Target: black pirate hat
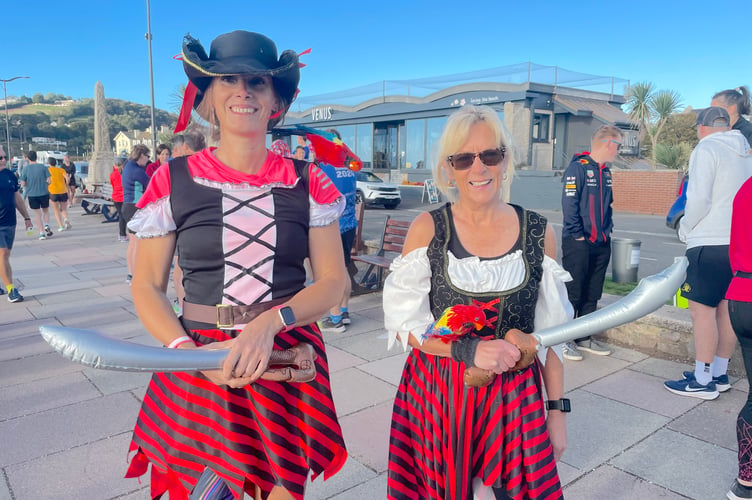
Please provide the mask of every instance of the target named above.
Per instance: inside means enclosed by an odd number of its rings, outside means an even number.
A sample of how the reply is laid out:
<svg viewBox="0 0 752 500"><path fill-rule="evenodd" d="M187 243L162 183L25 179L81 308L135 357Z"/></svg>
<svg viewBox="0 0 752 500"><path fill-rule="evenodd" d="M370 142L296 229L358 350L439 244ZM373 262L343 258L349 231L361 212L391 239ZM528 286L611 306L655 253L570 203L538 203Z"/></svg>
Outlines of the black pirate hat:
<svg viewBox="0 0 752 500"><path fill-rule="evenodd" d="M205 92L214 77L242 74L251 74L271 77L276 92L285 105L282 113L286 112L296 95L300 76L300 67L298 54L291 50L285 50L278 59L276 46L271 39L258 33L238 30L221 35L212 41L209 56L199 41L188 34L184 37L182 49L182 58L184 70L194 89L187 88L184 98L183 109L197 108L203 98ZM180 127L180 118L177 126Z"/></svg>

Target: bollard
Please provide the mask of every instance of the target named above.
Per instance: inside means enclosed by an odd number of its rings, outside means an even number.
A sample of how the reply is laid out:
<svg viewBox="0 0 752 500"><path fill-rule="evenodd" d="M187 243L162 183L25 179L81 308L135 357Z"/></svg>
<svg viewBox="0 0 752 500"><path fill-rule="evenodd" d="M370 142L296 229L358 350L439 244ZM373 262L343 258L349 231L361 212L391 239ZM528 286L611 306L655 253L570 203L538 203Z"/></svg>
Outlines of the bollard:
<svg viewBox="0 0 752 500"><path fill-rule="evenodd" d="M625 283L638 281L638 271L640 256L640 250L641 240L631 239L612 238L612 280L616 283Z"/></svg>

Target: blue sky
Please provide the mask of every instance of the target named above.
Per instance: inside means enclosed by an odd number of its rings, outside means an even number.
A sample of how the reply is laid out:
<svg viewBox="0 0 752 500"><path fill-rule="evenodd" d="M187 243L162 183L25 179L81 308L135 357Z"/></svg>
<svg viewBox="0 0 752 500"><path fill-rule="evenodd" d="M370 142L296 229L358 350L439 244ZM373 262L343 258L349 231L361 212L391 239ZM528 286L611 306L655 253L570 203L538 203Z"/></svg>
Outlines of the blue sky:
<svg viewBox="0 0 752 500"><path fill-rule="evenodd" d="M424 78L527 62L556 66L579 72L621 78L636 82L651 81L660 89L678 90L685 106L706 107L715 91L752 83L751 44L740 21L749 16L743 2L722 0L711 3L695 1L641 0L623 2L539 0L535 2L412 0L298 2L217 0L213 2L186 0L150 0L156 107L173 111L177 105L173 94L186 80L181 64L171 58L179 53L183 35L188 32L202 41L208 52L213 37L237 29L261 32L276 41L278 49L313 50L302 58L301 96L332 92L384 80ZM5 28L0 38L0 79L26 74L31 78L8 83L8 95L55 92L78 98L93 97L96 80L103 82L106 96L146 104L150 103L145 1L37 0L33 2L7 1L0 9Z"/></svg>

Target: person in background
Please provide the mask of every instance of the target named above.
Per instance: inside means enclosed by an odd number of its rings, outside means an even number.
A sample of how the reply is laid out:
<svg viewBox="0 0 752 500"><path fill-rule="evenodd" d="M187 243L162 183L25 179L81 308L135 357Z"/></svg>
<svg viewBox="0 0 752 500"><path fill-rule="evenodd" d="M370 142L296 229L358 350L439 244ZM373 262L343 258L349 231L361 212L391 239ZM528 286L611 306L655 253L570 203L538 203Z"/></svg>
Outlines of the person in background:
<svg viewBox="0 0 752 500"><path fill-rule="evenodd" d="M605 276L611 254L611 234L613 230L612 209L613 198L611 173L608 163L613 162L618 152L623 136L621 130L611 125L599 127L591 138L591 151L575 155L563 175L562 210L563 219L562 238L562 267L572 275L572 281L567 283L568 296L577 318L595 311L602 294ZM582 350L597 355L610 355L611 350L591 336L566 343L563 354L566 359L577 361L583 360Z"/></svg>
<svg viewBox="0 0 752 500"><path fill-rule="evenodd" d="M522 369L510 371L520 358L520 349L503 338L511 328L527 333L571 319L572 313L563 282L571 278L556 262L556 234L543 216L505 202L502 194L511 180L512 154L509 138L495 110L486 106L464 106L450 116L439 141L439 161L432 170L437 186L452 202L436 210L419 214L409 228L402 255L393 261L383 292L384 319L390 346L399 340L408 353L394 405L390 437L387 498L400 500L497 499L562 499L562 493L556 465L567 445L565 412L569 411L569 401L564 399L564 370L557 349L544 349L534 363ZM453 342L422 336L451 306L472 304L482 309L481 328ZM471 366L494 373L487 386L467 387L462 374ZM543 386L550 401L544 402Z"/></svg>
<svg viewBox="0 0 752 500"><path fill-rule="evenodd" d="M295 149L293 158L303 161L304 161L306 156L306 150L305 148L301 146L297 146Z"/></svg>
<svg viewBox="0 0 752 500"><path fill-rule="evenodd" d="M62 167L69 176L68 187L68 208L71 208L73 206L75 199L75 194L77 186L76 181L76 168L75 164L70 159L68 154L64 154Z"/></svg>
<svg viewBox="0 0 752 500"><path fill-rule="evenodd" d="M172 144L174 157L188 156L193 154L206 148L206 141L204 135L194 128L186 131L173 137Z"/></svg>
<svg viewBox="0 0 752 500"><path fill-rule="evenodd" d="M699 140L690 157L685 213L680 223L679 238L687 244L686 255L689 263L685 281L681 288L683 296L687 298L692 322L696 361L693 371L683 371L683 379L664 382L664 387L674 394L708 400L719 398L719 393L730 390L727 368L736 343L736 339L729 317L728 301L724 298L732 278L729 249L733 201L739 189L752 174L752 157L749 153L749 144L739 130L730 130L730 116L723 107L708 107L697 114L697 132Z"/></svg>
<svg viewBox="0 0 752 500"><path fill-rule="evenodd" d="M714 95L711 102L711 106L718 106L724 108L729 115L732 130L738 130L746 139L749 144L752 144L752 124L741 115L748 115L752 114L752 108L749 89L745 86L741 86L734 89L730 89L719 92Z"/></svg>
<svg viewBox="0 0 752 500"><path fill-rule="evenodd" d="M142 143L133 147L128 160L125 164L122 171L123 202L122 213L124 219L127 224L136 212L136 204L145 191L149 183L149 177L146 173L145 169L150 159L150 149ZM132 279L136 250L136 239L133 235L133 231L128 231L128 247L126 253L126 259L128 272L126 282L130 283Z"/></svg>
<svg viewBox="0 0 752 500"><path fill-rule="evenodd" d="M68 208L68 195L69 177L66 171L57 165L57 160L50 156L48 160L50 176L50 182L48 186L49 194L55 217L58 223L58 233L71 229L71 225L68 219L67 206Z"/></svg>
<svg viewBox="0 0 752 500"><path fill-rule="evenodd" d="M119 231L118 242L128 242L125 217L123 215L123 199L122 172L123 166L125 162L125 158L119 156L115 161L115 165L113 165L113 169L110 175L110 183L112 187L112 200L115 206L118 216L118 225Z"/></svg>
<svg viewBox="0 0 752 500"><path fill-rule="evenodd" d="M156 170L161 165L167 162L170 158L172 154L170 147L164 144L158 145L156 150L157 154L157 160L147 165L146 170L147 177L151 177Z"/></svg>
<svg viewBox="0 0 752 500"><path fill-rule="evenodd" d="M730 234L729 256L733 277L725 296L728 303L730 322L740 345L747 378L752 381L752 225L749 218L752 213L752 178L749 178L741 187L734 198ZM727 495L728 500L752 500L752 447L750 441L752 426L752 393L748 387L747 398L739 413L736 426L738 446L738 476Z"/></svg>
<svg viewBox="0 0 752 500"><path fill-rule="evenodd" d="M295 153L297 158L297 147L303 148L304 152L302 159L309 161L313 161L311 153L311 149L309 146L305 137L300 135L296 136L297 145Z"/></svg>
<svg viewBox="0 0 752 500"><path fill-rule="evenodd" d="M26 230L32 229L32 224L20 191L17 177L8 167L8 157L0 144L0 279L4 286L0 286L0 296L8 292L8 301L13 303L25 300L14 284L12 270L10 263L10 257L15 238L17 220L15 215L16 210L23 216Z"/></svg>
<svg viewBox="0 0 752 500"><path fill-rule="evenodd" d="M50 173L47 167L36 162L38 154L34 151L28 151L25 155L29 162L24 168L20 176L21 182L25 189L25 194L28 200L29 206L35 218L36 226L40 230L39 239L44 241L47 237L51 237L53 233L49 225L50 216L49 211L50 198L48 188L50 180Z"/></svg>
<svg viewBox="0 0 752 500"><path fill-rule="evenodd" d="M298 55L286 50L278 57L274 41L257 33L236 31L218 36L207 52L199 41L186 34L182 49L183 67L195 92L186 92L179 124L192 109L212 126L220 146L175 159L157 170L128 227L139 237L132 288L135 307L146 329L164 346L182 349L229 349L221 370L154 374L145 395L130 449L135 452L128 478L143 475L151 463L152 495L156 498L168 490L170 498L206 498L202 483L216 486L212 498L241 498L247 493L260 500L303 500L308 479L337 474L348 458L331 395L326 347L315 321L340 299L346 278L337 222L346 202L317 166L281 157L266 148L266 133L282 120L296 94L300 74ZM305 383L264 380L272 351L306 343L316 352L315 379ZM182 318L176 318L165 292L176 246L184 276L185 295ZM303 260L310 255L316 281L306 288Z"/></svg>
<svg viewBox="0 0 752 500"><path fill-rule="evenodd" d="M352 283L349 275L349 270L351 259L351 253L358 224L355 211L356 187L356 173L348 168L336 168L331 165L321 162L319 165L321 169L330 179L341 194L345 197L346 203L345 209L339 220L339 230L343 249L345 269L348 270L348 277L345 290L341 302L330 309L329 316L321 322L322 332L335 333L343 333L351 322L348 308L349 300L352 289ZM340 134L334 128L326 131L332 133L341 140Z"/></svg>

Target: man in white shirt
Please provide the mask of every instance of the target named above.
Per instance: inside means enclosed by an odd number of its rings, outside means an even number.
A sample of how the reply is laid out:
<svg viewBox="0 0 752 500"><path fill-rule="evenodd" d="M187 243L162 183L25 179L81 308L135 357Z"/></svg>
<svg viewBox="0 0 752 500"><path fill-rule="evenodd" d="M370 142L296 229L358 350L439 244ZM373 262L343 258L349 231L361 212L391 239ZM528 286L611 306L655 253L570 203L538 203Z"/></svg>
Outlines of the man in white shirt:
<svg viewBox="0 0 752 500"><path fill-rule="evenodd" d="M694 371L686 371L682 380L664 382L666 389L673 393L708 400L717 398L720 393L730 389L727 373L728 363L737 341L729 319L728 304L724 297L732 277L729 255L730 228L733 200L740 187L752 174L752 156L749 152L750 146L745 137L737 130L731 130L728 112L720 107L709 107L700 112L697 119L699 143L692 152L689 164L689 176L685 214L680 223L679 237L687 243L686 255L689 261L686 280L682 287L682 294L688 299L693 326L696 359Z"/></svg>

